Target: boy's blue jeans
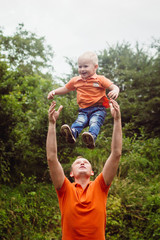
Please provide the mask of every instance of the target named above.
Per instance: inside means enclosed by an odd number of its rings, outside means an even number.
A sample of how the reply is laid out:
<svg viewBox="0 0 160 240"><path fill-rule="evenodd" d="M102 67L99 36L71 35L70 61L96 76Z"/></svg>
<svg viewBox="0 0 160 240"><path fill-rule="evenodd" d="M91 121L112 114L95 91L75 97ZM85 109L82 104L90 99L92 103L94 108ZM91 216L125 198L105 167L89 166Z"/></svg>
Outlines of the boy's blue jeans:
<svg viewBox="0 0 160 240"><path fill-rule="evenodd" d="M75 138L77 138L81 131L88 126L89 126L89 134L90 132L93 136L95 141L97 137L101 127L103 123L106 116L106 108L103 106L92 106L94 107L83 108L85 109L79 108L79 113L77 118L75 122L72 124L71 129L73 134Z"/></svg>

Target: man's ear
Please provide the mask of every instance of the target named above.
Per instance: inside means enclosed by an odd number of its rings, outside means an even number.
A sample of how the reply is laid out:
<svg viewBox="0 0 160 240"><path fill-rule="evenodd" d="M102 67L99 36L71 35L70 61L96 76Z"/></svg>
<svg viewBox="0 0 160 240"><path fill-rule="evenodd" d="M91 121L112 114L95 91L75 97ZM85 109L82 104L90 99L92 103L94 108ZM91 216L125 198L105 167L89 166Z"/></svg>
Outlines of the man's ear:
<svg viewBox="0 0 160 240"><path fill-rule="evenodd" d="M91 172L91 176L95 175L94 174L93 169Z"/></svg>
<svg viewBox="0 0 160 240"><path fill-rule="evenodd" d="M74 176L72 170L70 173L70 177L73 177Z"/></svg>

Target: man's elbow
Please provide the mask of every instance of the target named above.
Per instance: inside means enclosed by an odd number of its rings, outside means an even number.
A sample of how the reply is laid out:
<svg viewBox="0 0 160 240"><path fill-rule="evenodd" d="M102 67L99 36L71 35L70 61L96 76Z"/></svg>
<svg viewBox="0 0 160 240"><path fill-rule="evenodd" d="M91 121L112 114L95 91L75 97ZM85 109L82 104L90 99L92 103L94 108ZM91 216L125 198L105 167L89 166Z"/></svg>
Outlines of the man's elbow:
<svg viewBox="0 0 160 240"><path fill-rule="evenodd" d="M57 158L55 154L49 154L48 156L47 154L47 159L48 163L54 162L58 159Z"/></svg>
<svg viewBox="0 0 160 240"><path fill-rule="evenodd" d="M112 153L114 157L114 160L115 158L118 162L120 160L122 153L122 151L120 150L116 150L112 152Z"/></svg>

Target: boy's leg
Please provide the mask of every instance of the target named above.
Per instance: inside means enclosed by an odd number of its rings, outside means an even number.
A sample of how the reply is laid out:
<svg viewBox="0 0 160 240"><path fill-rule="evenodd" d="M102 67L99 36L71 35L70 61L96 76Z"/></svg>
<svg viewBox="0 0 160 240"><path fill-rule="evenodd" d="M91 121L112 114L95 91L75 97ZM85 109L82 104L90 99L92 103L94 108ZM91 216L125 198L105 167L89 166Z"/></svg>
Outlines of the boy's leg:
<svg viewBox="0 0 160 240"><path fill-rule="evenodd" d="M76 140L73 134L72 133L71 129L70 128L67 124L63 124L65 125L62 125L61 129L61 133L65 138L68 143L75 143L76 141Z"/></svg>
<svg viewBox="0 0 160 240"><path fill-rule="evenodd" d="M101 127L103 123L106 116L106 109L103 107L95 107L91 113L90 115L89 122L89 132L84 132L82 135L83 142L85 143L88 148L93 149L95 146L95 140L96 140Z"/></svg>
<svg viewBox="0 0 160 240"><path fill-rule="evenodd" d="M71 129L73 134L75 138L77 138L83 129L88 126L89 122L88 120L88 116L86 112L84 111L86 110L81 109L79 112L78 116L75 122L71 125Z"/></svg>
<svg viewBox="0 0 160 240"><path fill-rule="evenodd" d="M106 114L106 110L105 107L98 107L97 111L93 112L90 117L89 124L89 133L91 133L93 135L94 139L95 140L96 140L99 133L100 129L103 124L107 113Z"/></svg>
<svg viewBox="0 0 160 240"><path fill-rule="evenodd" d="M61 128L61 132L65 138L67 142L71 143L75 143L76 141L76 139L80 133L83 129L84 128L88 125L88 117L86 112L85 114L85 110L81 109L80 111L79 109L79 113L78 116L76 120L72 125L71 128L66 124L64 124Z"/></svg>

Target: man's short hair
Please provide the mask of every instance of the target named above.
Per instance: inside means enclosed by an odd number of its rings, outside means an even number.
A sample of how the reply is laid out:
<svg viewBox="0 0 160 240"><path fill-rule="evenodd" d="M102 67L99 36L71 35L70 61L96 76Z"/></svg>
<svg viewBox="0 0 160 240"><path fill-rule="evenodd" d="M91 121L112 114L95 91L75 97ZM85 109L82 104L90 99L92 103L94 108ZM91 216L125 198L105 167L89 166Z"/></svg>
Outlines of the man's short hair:
<svg viewBox="0 0 160 240"><path fill-rule="evenodd" d="M89 59L94 63L92 64L98 65L98 58L96 53L90 51L86 51L88 52L84 52L81 56L79 56L78 60L81 58L85 58Z"/></svg>
<svg viewBox="0 0 160 240"><path fill-rule="evenodd" d="M77 156L77 159L76 157L75 161L80 158L85 158L82 156Z"/></svg>

